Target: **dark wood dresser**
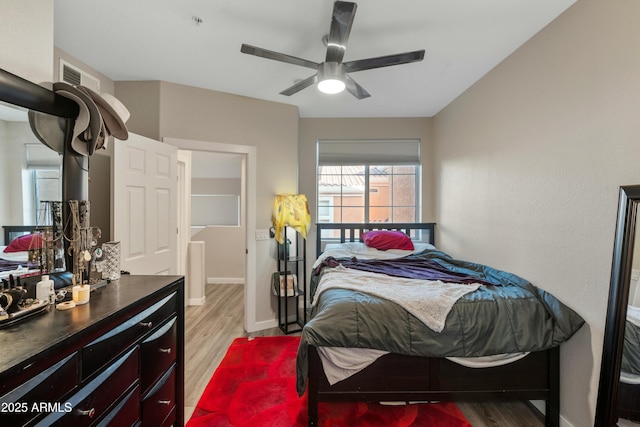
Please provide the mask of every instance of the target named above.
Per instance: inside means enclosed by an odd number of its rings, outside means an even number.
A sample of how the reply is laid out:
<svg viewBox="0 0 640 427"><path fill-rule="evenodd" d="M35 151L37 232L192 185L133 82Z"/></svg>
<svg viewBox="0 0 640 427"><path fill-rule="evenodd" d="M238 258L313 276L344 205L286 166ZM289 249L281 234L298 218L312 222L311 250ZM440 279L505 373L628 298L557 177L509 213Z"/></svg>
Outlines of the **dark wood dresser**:
<svg viewBox="0 0 640 427"><path fill-rule="evenodd" d="M66 311L56 310L53 306L46 312L19 323L0 330L0 426L154 426L184 426L184 280L182 276L125 276L93 292L88 303Z"/></svg>

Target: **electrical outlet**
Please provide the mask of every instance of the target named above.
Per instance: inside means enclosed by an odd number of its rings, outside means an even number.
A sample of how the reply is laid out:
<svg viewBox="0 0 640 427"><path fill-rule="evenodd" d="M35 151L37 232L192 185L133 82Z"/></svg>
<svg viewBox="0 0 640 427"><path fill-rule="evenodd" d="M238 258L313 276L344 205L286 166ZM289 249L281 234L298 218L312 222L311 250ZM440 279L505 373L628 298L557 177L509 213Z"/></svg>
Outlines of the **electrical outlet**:
<svg viewBox="0 0 640 427"><path fill-rule="evenodd" d="M258 229L257 231L256 229L255 235L256 241L265 240L269 240L269 230L267 229Z"/></svg>

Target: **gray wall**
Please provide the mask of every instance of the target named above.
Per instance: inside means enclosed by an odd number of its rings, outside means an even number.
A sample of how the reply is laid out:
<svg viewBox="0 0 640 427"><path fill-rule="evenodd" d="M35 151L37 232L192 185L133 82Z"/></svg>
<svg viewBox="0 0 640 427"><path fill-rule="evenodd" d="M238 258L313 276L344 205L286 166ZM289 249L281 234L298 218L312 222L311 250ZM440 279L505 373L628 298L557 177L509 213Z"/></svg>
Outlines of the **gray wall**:
<svg viewBox="0 0 640 427"><path fill-rule="evenodd" d="M604 1L580 0L442 111L434 117L436 199L439 246L453 255L486 263L518 274L555 295L582 315L588 324L561 348L561 397L563 418L576 427L593 425L608 294L619 185L640 184L640 121L640 54L640 2L633 0Z"/></svg>

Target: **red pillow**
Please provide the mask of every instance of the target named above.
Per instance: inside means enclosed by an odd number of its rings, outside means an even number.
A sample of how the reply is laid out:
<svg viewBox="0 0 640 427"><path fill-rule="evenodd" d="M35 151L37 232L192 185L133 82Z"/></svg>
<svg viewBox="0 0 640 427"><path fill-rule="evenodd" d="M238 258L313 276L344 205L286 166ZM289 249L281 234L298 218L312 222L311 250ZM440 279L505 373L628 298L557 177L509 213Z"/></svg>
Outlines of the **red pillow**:
<svg viewBox="0 0 640 427"><path fill-rule="evenodd" d="M409 250L413 250L414 246L409 236L401 231L376 230L374 231L369 231L362 234L361 239L365 244L366 246L381 250L396 249Z"/></svg>
<svg viewBox="0 0 640 427"><path fill-rule="evenodd" d="M42 238L40 234L29 234L20 236L12 240L8 246L4 250L5 253L14 252L18 252L27 251L30 249L37 249L42 248Z"/></svg>

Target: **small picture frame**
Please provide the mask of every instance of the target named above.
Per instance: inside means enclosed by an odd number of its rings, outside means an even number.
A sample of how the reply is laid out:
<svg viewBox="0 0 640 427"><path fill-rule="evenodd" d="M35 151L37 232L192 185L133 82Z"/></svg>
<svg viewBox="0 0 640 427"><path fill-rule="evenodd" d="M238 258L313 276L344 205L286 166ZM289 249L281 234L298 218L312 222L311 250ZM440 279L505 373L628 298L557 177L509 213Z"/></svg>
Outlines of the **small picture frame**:
<svg viewBox="0 0 640 427"><path fill-rule="evenodd" d="M289 297L297 295L297 276L291 272L283 273L275 272L273 275L273 289L274 295L281 297ZM287 284L285 288L285 276Z"/></svg>

